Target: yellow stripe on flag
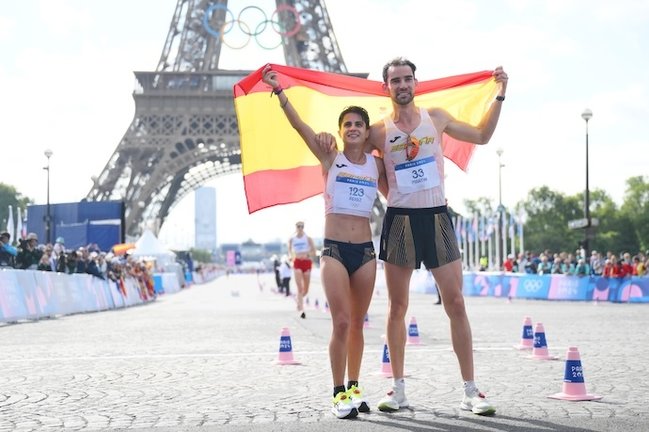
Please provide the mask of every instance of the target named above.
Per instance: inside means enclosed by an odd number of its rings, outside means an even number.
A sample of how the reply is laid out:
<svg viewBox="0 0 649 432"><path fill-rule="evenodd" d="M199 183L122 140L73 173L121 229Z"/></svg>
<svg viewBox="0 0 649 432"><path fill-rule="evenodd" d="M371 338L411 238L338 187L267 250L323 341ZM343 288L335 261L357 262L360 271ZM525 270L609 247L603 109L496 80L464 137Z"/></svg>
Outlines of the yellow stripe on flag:
<svg viewBox="0 0 649 432"><path fill-rule="evenodd" d="M323 181L319 162L287 120L275 96L269 98L270 88L260 81L262 67L235 85L235 108L237 115L240 137L243 176L249 212L275 205L300 201L323 192ZM337 137L341 149L342 143L338 136L338 115L347 105L358 105L368 110L371 122L377 122L392 111L391 100L381 91L381 83L347 76L284 66L273 65L289 99L303 120L316 132L328 132ZM497 85L488 72L481 72L419 83L415 100L418 106L443 108L459 120L477 125L488 110L497 92ZM475 146L445 137L445 154L461 168L465 170Z"/></svg>

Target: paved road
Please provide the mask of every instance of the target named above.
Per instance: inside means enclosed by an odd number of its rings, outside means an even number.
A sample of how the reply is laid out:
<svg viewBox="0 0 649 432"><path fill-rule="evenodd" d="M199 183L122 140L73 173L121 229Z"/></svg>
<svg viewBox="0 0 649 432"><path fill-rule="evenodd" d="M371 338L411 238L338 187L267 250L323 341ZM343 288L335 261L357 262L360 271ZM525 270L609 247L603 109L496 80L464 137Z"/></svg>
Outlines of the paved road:
<svg viewBox="0 0 649 432"><path fill-rule="evenodd" d="M151 431L338 431L342 426L347 431L463 431L570 431L649 430L649 383L647 375L649 353L646 330L649 326L649 309L643 304L599 304L576 302L513 301L491 298L466 298L473 327L477 383L498 406L498 415L484 418L458 410L461 386L457 362L450 348L448 321L434 295L412 294L409 315L416 317L423 345L406 347L407 392L412 408L388 415L375 410L352 421L335 420L329 411L331 386L327 350L331 322L324 311L309 309L306 321L298 318L293 301L270 292L271 275L234 275L169 296L162 296L153 304L121 310L0 326L0 431L108 430ZM386 307L385 288L380 285L370 310L361 383L374 405L392 382L380 375L383 326ZM561 390L567 346L579 347L588 392L604 396L599 402L566 402L545 397ZM525 315L544 324L549 350L562 358L557 361L538 361L511 347L519 341ZM295 358L303 364L295 366L276 366L281 327L290 328ZM325 303L317 276L314 280L309 303Z"/></svg>

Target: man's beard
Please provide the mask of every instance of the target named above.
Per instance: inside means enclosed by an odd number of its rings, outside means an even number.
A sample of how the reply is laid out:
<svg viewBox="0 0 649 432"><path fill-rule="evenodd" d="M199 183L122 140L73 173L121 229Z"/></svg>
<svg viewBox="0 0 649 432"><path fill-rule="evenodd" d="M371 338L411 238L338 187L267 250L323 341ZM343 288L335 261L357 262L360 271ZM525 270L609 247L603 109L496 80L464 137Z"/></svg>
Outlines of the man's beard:
<svg viewBox="0 0 649 432"><path fill-rule="evenodd" d="M404 92L399 94L394 99L397 104L403 106L407 105L412 102L414 98L412 94L413 93L408 93Z"/></svg>

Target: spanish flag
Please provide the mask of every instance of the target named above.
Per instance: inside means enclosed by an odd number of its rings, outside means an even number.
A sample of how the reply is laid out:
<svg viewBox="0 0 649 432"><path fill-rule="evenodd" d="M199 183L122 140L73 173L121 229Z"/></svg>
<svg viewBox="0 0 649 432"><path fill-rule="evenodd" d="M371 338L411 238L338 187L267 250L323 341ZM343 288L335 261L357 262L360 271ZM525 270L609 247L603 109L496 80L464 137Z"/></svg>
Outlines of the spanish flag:
<svg viewBox="0 0 649 432"><path fill-rule="evenodd" d="M234 85L234 101L240 136L243 178L249 213L276 205L298 202L323 192L324 182L319 162L287 120L276 98L271 96L271 88L262 81L263 66ZM372 123L378 121L392 112L391 100L382 89L382 83L351 76L278 65L271 65L292 104L305 122L316 132L328 132L338 138L338 115L345 107L351 105L363 106L368 112ZM419 82L416 88L415 102L418 106L443 108L456 118L474 125L478 124L493 102L498 89L490 70L427 81ZM444 155L466 172L467 167L475 146L443 136Z"/></svg>

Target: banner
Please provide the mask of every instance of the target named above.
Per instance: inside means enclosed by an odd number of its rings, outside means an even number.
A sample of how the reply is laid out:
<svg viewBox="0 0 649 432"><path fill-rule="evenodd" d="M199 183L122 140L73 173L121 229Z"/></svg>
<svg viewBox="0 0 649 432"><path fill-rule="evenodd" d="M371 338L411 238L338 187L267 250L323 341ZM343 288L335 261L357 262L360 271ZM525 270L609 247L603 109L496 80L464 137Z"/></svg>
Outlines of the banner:
<svg viewBox="0 0 649 432"><path fill-rule="evenodd" d="M253 72L234 86L235 108L240 136L242 169L249 213L275 205L297 202L322 193L324 184L320 164L285 117L275 96L270 98L271 88L262 81L262 70L265 66ZM381 82L344 75L278 65L271 65L292 104L305 122L316 132L328 132L338 138L338 115L348 105L360 105L368 111L371 122L376 122L392 111L391 101L383 90ZM427 81L419 82L416 88L415 102L418 106L443 108L458 120L477 125L492 104L498 89L490 70ZM458 165L462 170L466 170L474 149L474 145L458 141L443 135L444 155Z"/></svg>

